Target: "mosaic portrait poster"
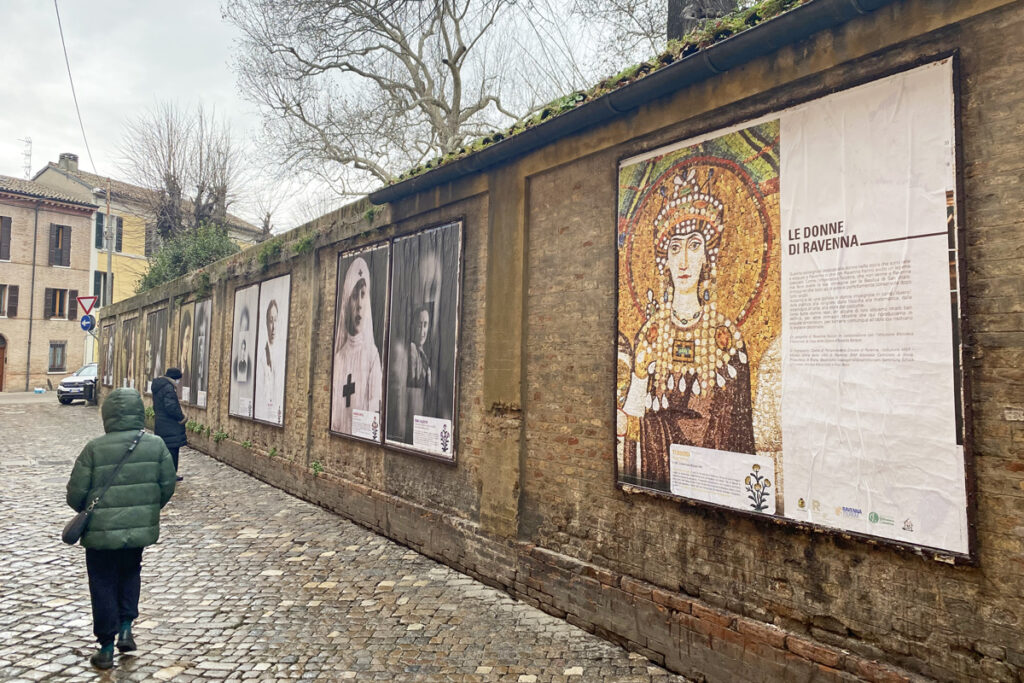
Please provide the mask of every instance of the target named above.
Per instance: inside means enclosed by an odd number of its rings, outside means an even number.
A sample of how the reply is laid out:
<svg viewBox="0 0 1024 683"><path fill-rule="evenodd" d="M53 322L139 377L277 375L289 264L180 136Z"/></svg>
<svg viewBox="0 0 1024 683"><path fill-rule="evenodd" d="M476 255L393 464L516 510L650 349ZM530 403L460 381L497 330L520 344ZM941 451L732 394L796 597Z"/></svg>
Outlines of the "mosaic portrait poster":
<svg viewBox="0 0 1024 683"><path fill-rule="evenodd" d="M260 283L259 304L259 319L256 361L256 397L253 416L258 420L282 426L284 419L285 389L291 278L288 274Z"/></svg>
<svg viewBox="0 0 1024 683"><path fill-rule="evenodd" d="M255 386L255 367L256 333L258 318L259 284L235 289L231 343L229 414L249 418L253 417L253 405Z"/></svg>
<svg viewBox="0 0 1024 683"><path fill-rule="evenodd" d="M184 403L194 403L192 359L194 331L194 304L190 303L179 308L178 314L177 337L177 343L175 359L175 364L182 372L182 377L179 383L180 400Z"/></svg>
<svg viewBox="0 0 1024 683"><path fill-rule="evenodd" d="M145 333L144 379L145 393L150 395L152 382L165 371L167 323L167 309L163 308L147 314Z"/></svg>
<svg viewBox="0 0 1024 683"><path fill-rule="evenodd" d="M617 464L620 483L726 506L954 552L968 551L958 317L952 65L944 60L800 105L764 118L625 160L620 164L618 206L618 278Z"/></svg>
<svg viewBox="0 0 1024 683"><path fill-rule="evenodd" d="M454 429L456 366L459 312L462 223L455 222L392 241L393 254L387 379L386 442L447 459L454 459Z"/></svg>
<svg viewBox="0 0 1024 683"><path fill-rule="evenodd" d="M191 380L191 386L195 394L193 403L198 407L205 408L207 403L211 326L211 299L207 299L196 302L193 321L193 346L191 355L193 376Z"/></svg>
<svg viewBox="0 0 1024 683"><path fill-rule="evenodd" d="M380 443L382 435L383 359L388 291L389 245L385 244L358 251L342 252L338 257L336 307L334 333L331 408L331 432Z"/></svg>
<svg viewBox="0 0 1024 683"><path fill-rule="evenodd" d="M122 321L121 335L120 358L118 363L120 384L121 387L136 388L136 382L135 378L136 364L135 357L136 353L135 338L137 318Z"/></svg>
<svg viewBox="0 0 1024 683"><path fill-rule="evenodd" d="M103 350L103 363L102 382L104 386L113 386L114 382L115 366L115 338L116 323L111 323L102 327L102 340L101 347Z"/></svg>

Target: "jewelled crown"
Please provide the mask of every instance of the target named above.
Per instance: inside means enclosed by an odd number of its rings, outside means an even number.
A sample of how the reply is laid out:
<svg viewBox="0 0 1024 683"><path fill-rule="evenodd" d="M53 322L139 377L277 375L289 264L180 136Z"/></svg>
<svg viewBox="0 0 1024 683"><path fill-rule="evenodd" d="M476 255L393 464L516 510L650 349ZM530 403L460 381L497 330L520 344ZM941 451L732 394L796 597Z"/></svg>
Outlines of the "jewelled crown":
<svg viewBox="0 0 1024 683"><path fill-rule="evenodd" d="M685 174L681 173L673 178L672 189L670 193L663 187L661 193L666 198L654 221L654 243L656 260L660 272L665 269L669 242L674 237L698 233L704 237L706 254L710 265L714 266L717 259L719 241L724 227L723 218L723 204L712 192L713 169L707 170L702 182L696 168L690 168Z"/></svg>

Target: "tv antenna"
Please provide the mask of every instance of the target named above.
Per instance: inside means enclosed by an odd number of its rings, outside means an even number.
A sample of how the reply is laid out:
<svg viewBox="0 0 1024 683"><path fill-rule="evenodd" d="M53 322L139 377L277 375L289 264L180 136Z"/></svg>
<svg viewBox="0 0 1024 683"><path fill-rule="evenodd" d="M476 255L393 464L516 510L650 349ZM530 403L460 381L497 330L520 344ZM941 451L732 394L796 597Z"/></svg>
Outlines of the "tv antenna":
<svg viewBox="0 0 1024 683"><path fill-rule="evenodd" d="M31 163L32 155L32 141L31 137L28 137L18 140L26 144L22 155L24 159L24 175L25 179L29 179L31 175L31 171L32 167Z"/></svg>

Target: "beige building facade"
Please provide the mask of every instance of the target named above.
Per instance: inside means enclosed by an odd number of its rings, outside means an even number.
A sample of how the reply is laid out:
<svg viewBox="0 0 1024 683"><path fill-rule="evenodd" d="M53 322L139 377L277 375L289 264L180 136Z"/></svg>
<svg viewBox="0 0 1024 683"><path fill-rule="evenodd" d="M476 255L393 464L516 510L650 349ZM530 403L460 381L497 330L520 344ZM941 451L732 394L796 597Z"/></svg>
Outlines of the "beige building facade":
<svg viewBox="0 0 1024 683"><path fill-rule="evenodd" d="M75 298L90 294L90 219L95 206L41 184L0 175L0 391L30 391L37 387L52 388L66 375L76 370L84 363L93 340L80 327L81 312Z"/></svg>

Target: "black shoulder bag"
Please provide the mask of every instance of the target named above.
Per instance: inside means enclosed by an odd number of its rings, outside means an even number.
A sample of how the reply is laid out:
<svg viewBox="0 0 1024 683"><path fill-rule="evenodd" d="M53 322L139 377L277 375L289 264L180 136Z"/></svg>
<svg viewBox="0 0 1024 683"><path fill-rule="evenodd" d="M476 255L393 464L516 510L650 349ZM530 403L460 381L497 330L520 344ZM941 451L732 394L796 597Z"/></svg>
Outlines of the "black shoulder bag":
<svg viewBox="0 0 1024 683"><path fill-rule="evenodd" d="M115 479L121 468L130 456L138 444L145 431L143 428L138 434L117 466L111 477L87 507L72 518L65 526L62 533L62 539L64 543L72 545L78 542L84 534L88 526L93 510Z"/></svg>

